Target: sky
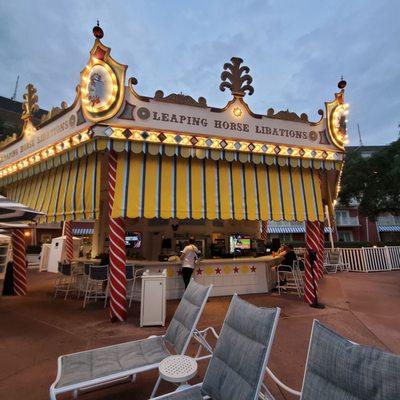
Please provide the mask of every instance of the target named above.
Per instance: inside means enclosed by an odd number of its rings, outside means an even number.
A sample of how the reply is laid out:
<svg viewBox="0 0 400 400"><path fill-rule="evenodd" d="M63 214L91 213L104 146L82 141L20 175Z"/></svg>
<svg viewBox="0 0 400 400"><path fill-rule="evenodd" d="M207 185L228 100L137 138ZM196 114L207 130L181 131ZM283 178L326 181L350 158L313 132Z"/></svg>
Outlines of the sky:
<svg viewBox="0 0 400 400"><path fill-rule="evenodd" d="M307 113L311 121L318 121L317 109L324 108L324 102L332 100L341 76L348 82L345 97L350 106L348 130L351 145L359 145L357 127L359 123L363 145L387 144L399 137L400 111L400 0L307 1L289 0L201 0L94 1L80 0L58 1L0 0L0 95L10 98L13 94L16 78L20 76L17 98L20 102L26 85L31 82L37 87L40 108L50 109L65 100L69 105L73 101L80 74L88 59L93 40L92 29L98 18L105 34L102 42L111 48L111 54L117 61L128 65L127 77L135 76L138 80L137 91L142 95L153 96L156 90L162 89L165 95L182 92L195 98L206 97L208 106L223 107L230 98L229 91L219 92L220 76L224 63L234 56L241 57L250 69L255 93L245 98L253 112L265 114L270 107L276 111L288 109L299 114Z"/></svg>

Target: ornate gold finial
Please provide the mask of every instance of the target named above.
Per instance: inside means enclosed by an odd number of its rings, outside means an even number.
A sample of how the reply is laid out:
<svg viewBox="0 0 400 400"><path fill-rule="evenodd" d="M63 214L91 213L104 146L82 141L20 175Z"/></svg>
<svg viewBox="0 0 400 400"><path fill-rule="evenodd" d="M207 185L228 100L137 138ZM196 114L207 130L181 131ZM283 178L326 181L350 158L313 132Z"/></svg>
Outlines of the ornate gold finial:
<svg viewBox="0 0 400 400"><path fill-rule="evenodd" d="M223 67L224 70L221 75L221 80L223 81L220 85L220 90L225 92L225 88L230 89L233 96L238 97L244 97L246 90L250 96L254 93L254 89L251 85L252 81L252 77L248 74L251 70L246 66L240 66L243 62L242 58L234 57L231 59L231 63L225 63Z"/></svg>
<svg viewBox="0 0 400 400"><path fill-rule="evenodd" d="M104 34L103 30L102 29L99 25L99 20L97 20L97 24L93 29L93 33L96 39L100 39L103 38Z"/></svg>
<svg viewBox="0 0 400 400"><path fill-rule="evenodd" d="M36 94L37 91L33 84L28 84L26 87L27 91L23 96L23 101L24 99L22 106L23 112L21 117L23 120L27 120L32 118L34 113L38 111L39 107L37 103L38 101L38 97Z"/></svg>

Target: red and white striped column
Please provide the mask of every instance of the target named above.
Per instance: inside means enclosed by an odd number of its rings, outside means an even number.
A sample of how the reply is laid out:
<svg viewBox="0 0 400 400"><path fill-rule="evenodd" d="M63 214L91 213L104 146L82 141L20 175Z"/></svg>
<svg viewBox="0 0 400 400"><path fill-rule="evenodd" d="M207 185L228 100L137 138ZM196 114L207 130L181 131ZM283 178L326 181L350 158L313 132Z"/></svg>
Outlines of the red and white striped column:
<svg viewBox="0 0 400 400"><path fill-rule="evenodd" d="M305 301L310 304L315 303L316 299L315 296L315 292L318 293L319 267L319 256L321 253L321 233L320 222L318 221L310 222L312 221L306 221L306 246L307 250L306 252L305 275ZM317 254L317 261L314 265L314 279L311 268L311 264L309 254L309 249L314 250Z"/></svg>
<svg viewBox="0 0 400 400"><path fill-rule="evenodd" d="M266 221L261 221L261 225L260 229L261 231L260 236L261 240L265 243L267 241L268 233L268 222Z"/></svg>
<svg viewBox="0 0 400 400"><path fill-rule="evenodd" d="M66 256L65 254L66 261L70 263L72 261L74 253L73 248L73 236L72 225L72 221L67 221L63 223L65 224L64 229L65 240L66 248Z"/></svg>
<svg viewBox="0 0 400 400"><path fill-rule="evenodd" d="M324 226L324 222L319 221L319 237L320 243L319 247L317 251L317 257L318 273L318 277L320 280L323 276L323 271L324 255L325 237Z"/></svg>
<svg viewBox="0 0 400 400"><path fill-rule="evenodd" d="M123 218L112 218L111 214L114 202L116 178L117 160L117 153L112 149L109 153L108 191L108 201L110 221L110 234L109 238L110 242L110 271L109 282L110 304L110 317L111 321L122 321L126 320L127 314L126 283L126 260L125 237L125 226Z"/></svg>
<svg viewBox="0 0 400 400"><path fill-rule="evenodd" d="M27 291L27 274L26 255L26 251L24 233L23 229L14 229L12 233L12 239L13 261L13 273L14 293L19 296L26 295Z"/></svg>

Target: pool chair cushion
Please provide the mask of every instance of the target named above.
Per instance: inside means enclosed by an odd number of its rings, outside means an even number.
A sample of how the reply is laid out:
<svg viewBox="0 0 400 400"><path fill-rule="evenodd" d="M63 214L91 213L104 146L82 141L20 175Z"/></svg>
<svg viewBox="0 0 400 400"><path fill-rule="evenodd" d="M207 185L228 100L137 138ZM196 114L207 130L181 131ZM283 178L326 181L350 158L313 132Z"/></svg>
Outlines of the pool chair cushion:
<svg viewBox="0 0 400 400"><path fill-rule="evenodd" d="M199 312L209 291L209 287L201 285L192 280L191 281L184 294L172 319L166 332L165 339L167 341L173 346L177 354L184 352L188 343L188 339L195 326L195 321L199 316Z"/></svg>
<svg viewBox="0 0 400 400"><path fill-rule="evenodd" d="M366 399L383 400L394 400L400 398L400 356L387 353L374 348L355 344L335 333L317 321L314 324L303 388L302 400L318 400L322 399L339 400L362 400Z"/></svg>
<svg viewBox="0 0 400 400"><path fill-rule="evenodd" d="M274 322L278 312L277 309L258 308L240 299L235 295L232 300L214 352L205 376L202 388L203 393L210 396L214 400L252 400L257 398L259 389L260 379L264 374L266 356L273 333Z"/></svg>
<svg viewBox="0 0 400 400"><path fill-rule="evenodd" d="M124 343L63 356L61 358L61 376L55 388L63 387L79 383L91 381L100 378L142 367L148 366L159 362L166 357L170 355L166 347L162 337L153 337L142 340Z"/></svg>

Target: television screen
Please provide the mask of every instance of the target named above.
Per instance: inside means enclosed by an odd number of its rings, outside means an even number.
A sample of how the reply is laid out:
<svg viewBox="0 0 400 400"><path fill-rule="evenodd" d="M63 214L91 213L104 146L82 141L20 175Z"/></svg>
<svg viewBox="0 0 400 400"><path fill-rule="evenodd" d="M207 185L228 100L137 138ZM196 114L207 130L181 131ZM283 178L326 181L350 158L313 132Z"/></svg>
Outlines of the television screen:
<svg viewBox="0 0 400 400"><path fill-rule="evenodd" d="M140 248L141 246L141 237L140 233L134 232L128 232L125 237L125 243L127 247L134 248Z"/></svg>
<svg viewBox="0 0 400 400"><path fill-rule="evenodd" d="M247 250L251 248L251 241L250 237L241 235L233 235L231 236L230 237L230 252L233 253L238 249L243 250Z"/></svg>

